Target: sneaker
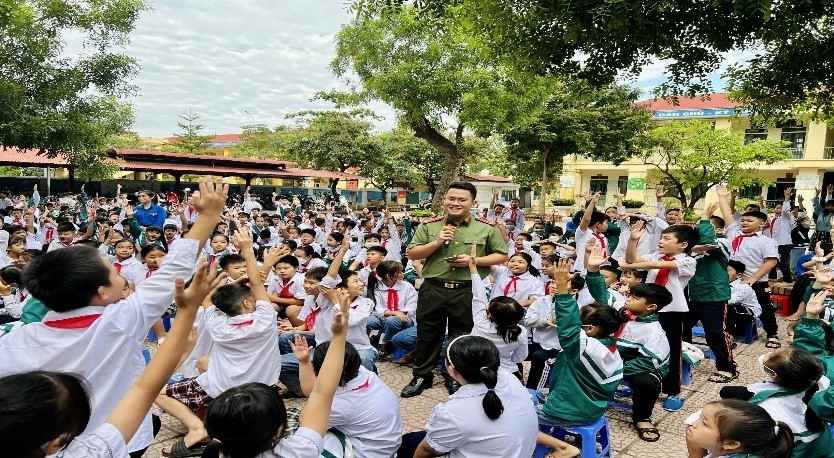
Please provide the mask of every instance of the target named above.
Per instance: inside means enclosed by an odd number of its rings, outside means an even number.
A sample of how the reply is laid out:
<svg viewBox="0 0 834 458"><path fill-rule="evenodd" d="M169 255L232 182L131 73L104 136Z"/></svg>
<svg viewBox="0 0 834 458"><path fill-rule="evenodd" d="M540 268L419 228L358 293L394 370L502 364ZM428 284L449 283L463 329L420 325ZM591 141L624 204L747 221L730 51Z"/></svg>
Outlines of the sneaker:
<svg viewBox="0 0 834 458"><path fill-rule="evenodd" d="M668 396L663 403L663 409L667 411L674 412L681 410L685 402L685 398L680 397L676 396Z"/></svg>
<svg viewBox="0 0 834 458"><path fill-rule="evenodd" d="M401 393L401 397L406 398L413 397L419 395L426 389L430 388L432 384L433 378L429 377L414 377L409 384L404 387Z"/></svg>

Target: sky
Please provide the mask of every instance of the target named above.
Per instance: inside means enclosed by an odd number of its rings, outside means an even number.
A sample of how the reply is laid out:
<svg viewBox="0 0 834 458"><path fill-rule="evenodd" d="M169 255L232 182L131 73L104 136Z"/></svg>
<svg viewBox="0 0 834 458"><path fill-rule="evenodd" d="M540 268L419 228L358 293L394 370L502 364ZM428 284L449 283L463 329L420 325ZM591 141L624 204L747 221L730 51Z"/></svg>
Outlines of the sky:
<svg viewBox="0 0 834 458"><path fill-rule="evenodd" d="M241 132L241 126L256 123L272 127L285 122L284 115L308 109L330 109L328 102L310 101L316 92L345 87L331 73L328 66L334 55L334 36L351 17L344 0L158 0L151 4L153 9L141 14L124 52L138 60L142 70L132 81L139 89L139 95L129 100L135 105L136 121L133 128L142 137L168 137L179 131L180 115L189 111L199 116L197 123L204 126L202 133L206 135ZM649 90L663 80L661 62L648 66L640 76L631 82L641 89ZM391 129L396 123L392 109L380 102L369 106L385 119L376 126L381 129ZM721 82L714 87L721 89Z"/></svg>

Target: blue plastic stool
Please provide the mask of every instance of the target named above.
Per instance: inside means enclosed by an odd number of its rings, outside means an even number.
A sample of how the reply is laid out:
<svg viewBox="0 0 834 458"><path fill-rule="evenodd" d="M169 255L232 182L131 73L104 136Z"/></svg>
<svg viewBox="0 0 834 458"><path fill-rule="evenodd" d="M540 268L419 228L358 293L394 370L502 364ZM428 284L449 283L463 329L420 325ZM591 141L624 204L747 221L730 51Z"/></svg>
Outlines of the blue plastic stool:
<svg viewBox="0 0 834 458"><path fill-rule="evenodd" d="M617 400L619 398L633 397L633 391L630 387L627 381L623 379L620 381L618 386L613 396L609 401L608 406L610 407L623 408L621 409L631 410L633 406L624 402Z"/></svg>
<svg viewBox="0 0 834 458"><path fill-rule="evenodd" d="M610 432L607 418L603 416L595 422L587 425L578 425L566 427L554 426L541 426L539 430L544 433L563 441L570 442L565 440L568 435L578 438L582 442L579 444L572 444L580 448L582 458L588 458L592 457L601 458L610 455ZM533 458L543 458L550 450L546 447L538 444L534 452ZM597 442L601 447L600 452L597 451Z"/></svg>
<svg viewBox="0 0 834 458"><path fill-rule="evenodd" d="M151 356L150 352L148 348L143 347L142 349L142 353L145 360L146 365L150 362L151 358Z"/></svg>
<svg viewBox="0 0 834 458"><path fill-rule="evenodd" d="M175 316L175 315L167 317L162 319L164 330L165 328L166 332L170 330L171 326L171 318ZM157 342L158 338L157 334L151 329L148 333L147 339L151 342Z"/></svg>
<svg viewBox="0 0 834 458"><path fill-rule="evenodd" d="M681 368L682 376L682 384L685 386L689 386L691 381L691 365L685 360L683 360Z"/></svg>
<svg viewBox="0 0 834 458"><path fill-rule="evenodd" d="M400 361L404 355L408 354L405 350L395 345L394 347L393 356L392 354L393 361Z"/></svg>

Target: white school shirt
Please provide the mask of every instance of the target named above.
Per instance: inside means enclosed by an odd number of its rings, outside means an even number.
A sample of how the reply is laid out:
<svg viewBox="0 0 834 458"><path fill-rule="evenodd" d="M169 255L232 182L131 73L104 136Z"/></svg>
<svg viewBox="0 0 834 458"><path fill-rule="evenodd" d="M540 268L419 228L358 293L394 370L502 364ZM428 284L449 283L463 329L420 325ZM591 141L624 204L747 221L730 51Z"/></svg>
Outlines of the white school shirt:
<svg viewBox="0 0 834 458"><path fill-rule="evenodd" d="M64 244L58 240L57 235L54 240L50 243L47 249L47 252L53 251L57 249L67 248L68 247L72 245L78 238L73 239L73 242L69 244Z"/></svg>
<svg viewBox="0 0 834 458"><path fill-rule="evenodd" d="M414 324L416 318L417 298L418 294L415 288L409 283L402 280L397 280L390 288L381 281L378 282L374 292L376 301L373 313L381 319L384 319L384 312L389 309L388 299L390 290L394 290L397 292L398 306L398 311L405 312Z"/></svg>
<svg viewBox="0 0 834 458"><path fill-rule="evenodd" d="M490 420L483 411L482 400L488 389L483 383L465 384L444 403L435 406L426 425L426 441L431 448L440 453L448 453L448 458L480 458L491 457L514 458L529 458L535 449L538 430L538 418L528 391L516 377L500 370L495 390L505 408L502 414L497 420Z"/></svg>
<svg viewBox="0 0 834 458"><path fill-rule="evenodd" d="M358 375L343 386L337 387L333 400L328 427L337 429L349 437L353 445L355 456L366 458L389 458L395 455L402 441L403 423L398 399L387 385L374 373L360 366Z"/></svg>
<svg viewBox="0 0 834 458"><path fill-rule="evenodd" d="M147 267L141 262L132 256L120 262L117 257L107 253L107 247L102 244L99 248L99 250L105 258L115 266L120 276L124 277L128 282L130 284L136 285L145 279L145 275L147 272Z"/></svg>
<svg viewBox="0 0 834 458"><path fill-rule="evenodd" d="M470 334L483 337L493 342L498 349L500 357L500 369L512 373L518 370L517 364L525 360L528 356L527 331L520 322L519 326L521 331L516 341L510 342L505 342L502 336L498 333L495 325L487 316L487 309L488 303L484 284L479 274L471 274L473 296L472 303L472 310L474 326Z"/></svg>
<svg viewBox="0 0 834 458"><path fill-rule="evenodd" d="M672 302L659 311L660 313L667 312L689 312L688 303L684 291L690 279L694 276L697 264L697 260L685 253L679 253L673 257L678 269L669 269L668 282L664 285L672 295ZM660 269L649 269L647 276L646 283L656 283L656 279ZM661 261L664 256L658 252L654 252L642 257L646 261Z"/></svg>
<svg viewBox="0 0 834 458"><path fill-rule="evenodd" d="M584 259L585 247L592 236L598 240L597 244L598 248L604 246L604 251L606 256L610 256L612 253L610 249L607 245L607 241L604 234L596 234L591 229L581 230L578 226L575 233L576 254L577 253L576 259L573 266L573 270L581 272L584 276L586 272L584 265Z"/></svg>
<svg viewBox="0 0 834 458"><path fill-rule="evenodd" d="M506 266L496 266L494 274L495 281L489 299L491 300L501 296L505 296L511 297L520 302L538 297L544 295L544 286L539 278L535 277L528 271L516 277ZM512 278L517 278L513 285Z"/></svg>
<svg viewBox="0 0 834 458"><path fill-rule="evenodd" d="M277 313L270 302L258 300L254 312L231 317L213 306L206 310L206 326L213 342L209 358L208 371L198 376L196 380L209 396L216 397L228 389L252 382L257 382L272 385L277 383L280 374L281 360L278 342Z"/></svg>
<svg viewBox="0 0 834 458"><path fill-rule="evenodd" d="M802 400L806 392L801 392L784 396L773 396L763 400L757 404L768 412L774 421L787 423L793 433L795 442L808 443L817 439L820 433L813 433L808 430L805 421L805 415L808 405ZM779 385L769 382L752 384L747 386L748 391L757 394L763 391L778 390L784 388ZM824 374L817 383L819 392L824 392L830 387L830 381ZM830 430L826 426L821 434L830 434Z"/></svg>
<svg viewBox="0 0 834 458"><path fill-rule="evenodd" d="M755 292L750 285L742 282L740 278L730 283L731 295L729 302L731 304L739 304L747 308L753 313L754 317L758 317L761 315L762 309Z"/></svg>
<svg viewBox="0 0 834 458"><path fill-rule="evenodd" d="M522 251L517 249L514 242L510 241L508 244L508 257L511 257L517 253L522 252L528 254L531 258L531 265L540 271L542 268L542 260L541 255L533 250L531 242L522 241L523 247Z"/></svg>
<svg viewBox="0 0 834 458"><path fill-rule="evenodd" d="M759 233L751 236L746 236L742 239L737 250L733 250L732 245L735 237L742 235L738 224L733 224L725 230L728 241L730 241L732 253L730 259L742 262L747 267L741 279L746 279L759 270L764 262L767 258L779 259L778 246L776 241ZM769 278L765 274L758 282L767 282Z"/></svg>
<svg viewBox="0 0 834 458"><path fill-rule="evenodd" d="M543 349L548 350L561 350L557 329L556 327L546 324L548 320L555 321L553 300L551 295L546 295L537 298L535 302L528 307L523 322L523 324L531 329L533 342L540 344Z"/></svg>
<svg viewBox="0 0 834 458"><path fill-rule="evenodd" d="M653 217L649 215L643 215L642 218L645 223L646 232L638 241L636 250L637 256L642 257L656 249L661 232L669 226L663 218ZM621 261L625 258L625 253L630 237L629 217L619 220L618 225L621 229L619 243L611 256L616 260ZM618 212L622 214L627 212L625 207L619 207Z"/></svg>
<svg viewBox="0 0 834 458"><path fill-rule="evenodd" d="M123 436L117 428L108 423L104 423L87 435L73 439L66 449L52 456L63 458L120 458L129 456Z"/></svg>
<svg viewBox="0 0 834 458"><path fill-rule="evenodd" d="M267 293L273 295L279 296L282 290L286 285L289 294L294 298L304 300L307 296L307 295L304 289L304 275L298 272L286 282L276 275L273 275L269 280L267 288Z"/></svg>
<svg viewBox="0 0 834 458"><path fill-rule="evenodd" d="M293 435L281 439L275 446L273 450L269 450L259 455L258 458L270 458L274 457L283 458L318 458L324 449L324 440L316 431L305 427L300 427Z"/></svg>
<svg viewBox="0 0 834 458"><path fill-rule="evenodd" d="M198 310L195 319L193 327L196 335L195 345L180 367L181 374L186 378L195 378L202 373L197 367L197 360L202 357L210 354L213 342L207 328L206 321L208 317L205 308L201 306Z"/></svg>
<svg viewBox="0 0 834 458"><path fill-rule="evenodd" d="M346 340L352 344L357 350L364 349L372 349L366 329L367 319L375 306L369 298L359 296L350 305L351 309L348 324L348 328ZM331 327L333 318L340 309L339 305L332 303L324 294L320 294L315 301L320 310L316 319L314 330L315 340L318 344L332 340ZM333 278L329 276L325 276L320 283L320 286L335 288L341 281L340 277Z"/></svg>
<svg viewBox="0 0 834 458"><path fill-rule="evenodd" d="M89 306L67 312L48 312L42 322L28 324L3 337L0 344L4 364L0 365L0 377L14 373L33 370L61 371L77 374L89 382L92 407L91 417L83 437L101 425L127 392L146 365L140 346L151 327L171 304L174 297L174 277L190 278L194 271L198 242L187 238L173 248L163 263L159 273L145 282L124 300L106 307ZM149 413L127 447L130 452L147 448L153 441L151 418ZM86 327L68 328L63 323L80 321L84 323L92 314L101 316Z"/></svg>
<svg viewBox="0 0 834 458"><path fill-rule="evenodd" d="M305 265L300 265L298 270L303 274L310 270L314 268L321 267L328 268L327 263L323 260L319 258L313 258Z"/></svg>
<svg viewBox="0 0 834 458"><path fill-rule="evenodd" d="M784 202L781 215L775 215L773 219L769 222L769 227L764 230L765 235L769 236L777 242L777 245L792 245L792 241L791 232L795 225L795 221L790 211L790 202Z"/></svg>

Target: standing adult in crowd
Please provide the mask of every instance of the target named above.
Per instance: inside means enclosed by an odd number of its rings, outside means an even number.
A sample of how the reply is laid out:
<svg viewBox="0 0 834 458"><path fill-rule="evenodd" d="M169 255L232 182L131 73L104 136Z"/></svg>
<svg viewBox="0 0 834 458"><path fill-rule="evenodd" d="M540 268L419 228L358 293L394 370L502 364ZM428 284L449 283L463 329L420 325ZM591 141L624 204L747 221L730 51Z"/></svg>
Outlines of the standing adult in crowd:
<svg viewBox="0 0 834 458"><path fill-rule="evenodd" d="M151 226L164 227L167 213L165 209L159 205L153 202L152 198L154 194L150 191L140 191L137 195L139 205L134 208L134 219L144 228Z"/></svg>
<svg viewBox="0 0 834 458"><path fill-rule="evenodd" d="M472 307L472 287L468 268L472 243L478 245L476 263L482 278L489 274L490 266L507 262L508 247L498 228L487 220L469 216L476 197L476 187L469 182L452 182L444 198L445 215L428 221L418 227L408 248L407 255L411 261L423 260L423 271L424 281L419 291L416 315L417 329L417 343L412 381L402 390L402 397L417 396L432 385L433 378L432 371L437 362L447 328L449 340L470 332L473 326ZM450 394L460 385L447 374L443 374Z"/></svg>

